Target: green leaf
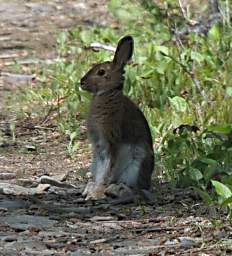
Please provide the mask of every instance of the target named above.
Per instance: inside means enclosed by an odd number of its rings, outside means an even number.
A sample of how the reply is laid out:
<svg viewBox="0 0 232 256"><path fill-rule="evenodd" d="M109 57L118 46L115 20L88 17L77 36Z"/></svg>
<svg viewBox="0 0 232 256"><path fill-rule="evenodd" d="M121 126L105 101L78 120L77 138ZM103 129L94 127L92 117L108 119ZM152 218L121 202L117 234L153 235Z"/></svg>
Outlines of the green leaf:
<svg viewBox="0 0 232 256"><path fill-rule="evenodd" d="M163 53L167 55L169 54L169 48L165 46L159 45L155 45L155 50L159 52Z"/></svg>
<svg viewBox="0 0 232 256"><path fill-rule="evenodd" d="M208 127L208 131L219 133L228 134L232 131L230 130L232 130L231 125L227 124L222 124L224 125L212 125Z"/></svg>
<svg viewBox="0 0 232 256"><path fill-rule="evenodd" d="M226 90L226 94L230 97L232 97L232 87L227 87Z"/></svg>
<svg viewBox="0 0 232 256"><path fill-rule="evenodd" d="M112 12L113 12L119 8L121 7L122 1L120 0L111 0L109 4L108 5L109 10Z"/></svg>
<svg viewBox="0 0 232 256"><path fill-rule="evenodd" d="M190 171L190 176L194 181L198 181L203 178L203 176L201 172L200 170L199 172L199 170L195 168L191 168Z"/></svg>
<svg viewBox="0 0 232 256"><path fill-rule="evenodd" d="M79 148L80 150L80 144L79 143L75 143L72 147L72 151L73 153L77 151Z"/></svg>
<svg viewBox="0 0 232 256"><path fill-rule="evenodd" d="M231 196L227 198L222 202L222 206L230 206L228 205L232 204L232 196Z"/></svg>
<svg viewBox="0 0 232 256"><path fill-rule="evenodd" d="M117 17L121 20L130 20L133 16L130 14L132 13L126 10L122 9L119 8L116 12Z"/></svg>
<svg viewBox="0 0 232 256"><path fill-rule="evenodd" d="M77 132L72 132L70 135L70 140L73 141L77 136Z"/></svg>
<svg viewBox="0 0 232 256"><path fill-rule="evenodd" d="M211 204L213 201L211 197L208 192L198 188L194 187L194 189L200 196L203 200L204 201L209 204Z"/></svg>
<svg viewBox="0 0 232 256"><path fill-rule="evenodd" d="M216 160L208 158L203 158L201 159L200 160L200 161L206 164L211 165L217 165L218 162Z"/></svg>
<svg viewBox="0 0 232 256"><path fill-rule="evenodd" d="M191 59L194 60L195 60L200 63L201 62L205 60L204 56L198 52L194 51L192 51L191 54Z"/></svg>
<svg viewBox="0 0 232 256"><path fill-rule="evenodd" d="M172 108L175 112L183 112L187 111L188 107L188 104L184 98L177 96L176 96L172 98L168 97L170 98L168 98L170 102L170 104Z"/></svg>
<svg viewBox="0 0 232 256"><path fill-rule="evenodd" d="M84 30L80 32L80 37L81 41L85 44L90 44L93 40L93 32L90 30Z"/></svg>
<svg viewBox="0 0 232 256"><path fill-rule="evenodd" d="M228 198L232 196L232 192L231 191L227 186L222 183L215 180L211 180L212 184L214 187L218 195L222 197L227 199Z"/></svg>
<svg viewBox="0 0 232 256"><path fill-rule="evenodd" d="M156 71L160 74L165 74L165 70L166 70L170 60L166 60L166 59L162 61L159 61L158 65L155 67Z"/></svg>
<svg viewBox="0 0 232 256"><path fill-rule="evenodd" d="M141 16L142 15L141 10L138 5L130 3L129 1L127 2L120 0L111 0L111 1L108 5L109 10L113 13L113 15L117 17L120 21L131 21L139 19Z"/></svg>
<svg viewBox="0 0 232 256"><path fill-rule="evenodd" d="M209 38L215 41L219 41L221 37L219 27L216 25L214 26L210 29L208 34Z"/></svg>
<svg viewBox="0 0 232 256"><path fill-rule="evenodd" d="M63 46L65 44L67 37L65 32L61 32L58 36L57 42L61 45Z"/></svg>

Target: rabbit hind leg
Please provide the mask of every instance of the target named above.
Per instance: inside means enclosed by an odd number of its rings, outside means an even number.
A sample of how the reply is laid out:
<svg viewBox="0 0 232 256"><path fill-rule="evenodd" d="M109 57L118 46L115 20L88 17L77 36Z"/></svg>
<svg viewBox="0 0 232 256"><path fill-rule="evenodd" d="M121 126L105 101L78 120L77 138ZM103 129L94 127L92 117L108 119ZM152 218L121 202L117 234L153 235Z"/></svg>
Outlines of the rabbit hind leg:
<svg viewBox="0 0 232 256"><path fill-rule="evenodd" d="M118 150L118 154L116 162L113 169L113 175L111 180L111 184L112 183L120 184L121 183L133 189L138 189L139 180L141 169L142 163L145 157L145 153L146 153L143 146L139 145L131 145L126 144L121 146L119 152Z"/></svg>

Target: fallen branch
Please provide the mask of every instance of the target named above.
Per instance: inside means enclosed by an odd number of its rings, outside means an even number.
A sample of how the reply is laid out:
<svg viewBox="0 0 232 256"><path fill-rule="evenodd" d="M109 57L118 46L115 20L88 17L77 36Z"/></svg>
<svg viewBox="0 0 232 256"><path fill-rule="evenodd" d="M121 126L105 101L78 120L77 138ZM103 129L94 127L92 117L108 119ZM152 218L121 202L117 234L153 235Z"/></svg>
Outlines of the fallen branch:
<svg viewBox="0 0 232 256"><path fill-rule="evenodd" d="M1 68L5 66L9 66L17 64L23 65L38 64L44 64L49 65L59 62L64 61L64 59L58 58L54 59L50 59L46 60L36 59L20 60L15 61L1 62L0 64L0 68Z"/></svg>
<svg viewBox="0 0 232 256"><path fill-rule="evenodd" d="M64 188L78 189L77 188L76 186L71 184L65 183L58 181L51 177L44 175L45 176L41 176L37 181L38 183L43 184L49 184L53 186Z"/></svg>
<svg viewBox="0 0 232 256"><path fill-rule="evenodd" d="M0 59L5 59L14 58L23 57L29 54L25 51L24 51L22 52L21 52L17 54L18 53L4 54L0 55Z"/></svg>
<svg viewBox="0 0 232 256"><path fill-rule="evenodd" d="M94 42L96 43L92 43L90 46L90 48L94 49L92 50L96 50L103 49L111 52L115 52L116 48L112 46L108 45L105 45L98 42Z"/></svg>
<svg viewBox="0 0 232 256"><path fill-rule="evenodd" d="M14 74L5 72L1 72L0 75L2 77L7 81L10 82L19 82L26 81L26 82L30 81L34 81L36 80L36 76L35 74L31 75L23 74Z"/></svg>
<svg viewBox="0 0 232 256"><path fill-rule="evenodd" d="M0 173L0 180L6 180L15 179L16 178L16 174L14 173L9 173L5 172L7 173Z"/></svg>
<svg viewBox="0 0 232 256"><path fill-rule="evenodd" d="M54 127L50 127L36 126L21 126L21 128L32 130L53 130L57 128L57 125L52 126Z"/></svg>
<svg viewBox="0 0 232 256"><path fill-rule="evenodd" d="M21 196L30 196L39 195L45 193L45 192L50 186L51 185L45 184L40 184L36 187L30 188L25 187L14 184L4 183L0 183L0 194L10 195Z"/></svg>
<svg viewBox="0 0 232 256"><path fill-rule="evenodd" d="M6 36L2 36L0 33L0 41L7 41L11 40L11 37Z"/></svg>
<svg viewBox="0 0 232 256"><path fill-rule="evenodd" d="M146 234L144 233L155 232L168 231L179 230L184 229L184 227L146 227L142 228L136 228L135 227L134 232L139 233Z"/></svg>

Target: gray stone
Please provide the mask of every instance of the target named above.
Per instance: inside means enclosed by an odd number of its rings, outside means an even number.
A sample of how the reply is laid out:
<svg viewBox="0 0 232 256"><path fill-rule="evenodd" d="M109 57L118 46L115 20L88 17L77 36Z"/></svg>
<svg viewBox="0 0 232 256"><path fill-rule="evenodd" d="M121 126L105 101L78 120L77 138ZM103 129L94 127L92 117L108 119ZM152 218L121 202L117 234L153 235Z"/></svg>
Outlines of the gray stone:
<svg viewBox="0 0 232 256"><path fill-rule="evenodd" d="M20 230L26 230L30 228L35 228L40 230L47 229L47 228L52 226L57 223L57 221L49 219L50 218L42 216L22 215L15 215L11 214L13 215L2 217L1 216L0 223L0 224L7 225L15 229Z"/></svg>
<svg viewBox="0 0 232 256"><path fill-rule="evenodd" d="M5 173L7 172L3 173L5 172L0 172L0 180L8 180L16 178L16 174L14 173Z"/></svg>
<svg viewBox="0 0 232 256"><path fill-rule="evenodd" d="M8 210L17 209L26 208L27 204L24 202L20 200L15 200L11 199L13 200L2 199L4 200L0 200L0 209L4 209Z"/></svg>
<svg viewBox="0 0 232 256"><path fill-rule="evenodd" d="M13 242L18 240L16 239L18 239L16 235L8 235L10 236L6 236L0 237L0 241L1 240L4 242Z"/></svg>
<svg viewBox="0 0 232 256"><path fill-rule="evenodd" d="M32 195L41 194L45 192L49 187L49 184L39 184L37 187L33 188L28 188L13 184L5 183L0 183L0 193L7 195L14 195L18 196L23 195Z"/></svg>
<svg viewBox="0 0 232 256"><path fill-rule="evenodd" d="M197 245L198 243L199 242L195 239L190 237L181 237L177 238L179 239L181 247L188 249L189 249Z"/></svg>

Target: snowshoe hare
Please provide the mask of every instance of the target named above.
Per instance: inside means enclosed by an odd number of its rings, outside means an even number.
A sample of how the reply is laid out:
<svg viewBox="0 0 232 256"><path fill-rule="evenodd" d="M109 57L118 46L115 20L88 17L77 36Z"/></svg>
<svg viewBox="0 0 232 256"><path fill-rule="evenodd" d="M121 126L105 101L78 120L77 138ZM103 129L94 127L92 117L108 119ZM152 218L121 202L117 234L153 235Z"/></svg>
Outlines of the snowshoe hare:
<svg viewBox="0 0 232 256"><path fill-rule="evenodd" d="M125 36L119 42L113 60L98 64L88 71L81 80L81 88L92 93L93 95L88 118L87 123L88 132L92 146L92 165L91 169L94 181L88 183L83 194L88 199L99 199L105 197L106 194L117 196L124 196L124 191L132 193L143 190L149 190L154 166L154 156L151 133L147 122L143 114L139 109L127 96L123 95L124 73L124 67L132 57L134 44L132 36Z"/></svg>

